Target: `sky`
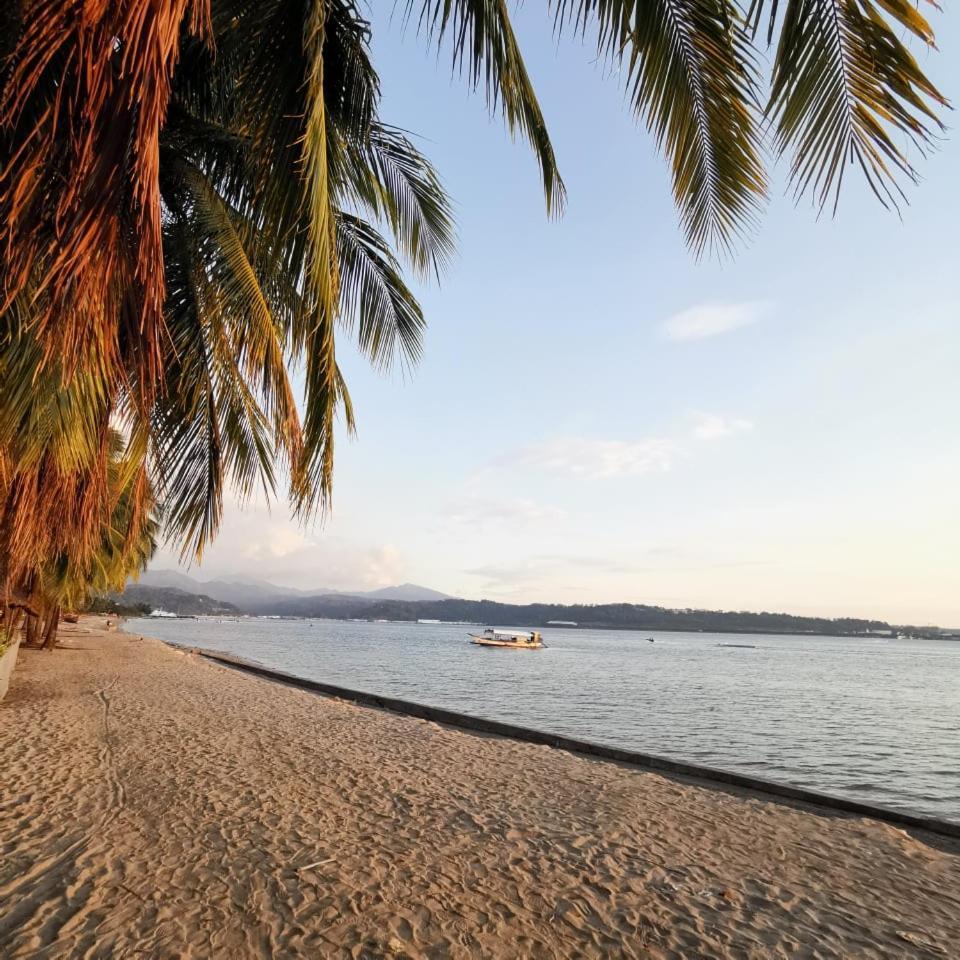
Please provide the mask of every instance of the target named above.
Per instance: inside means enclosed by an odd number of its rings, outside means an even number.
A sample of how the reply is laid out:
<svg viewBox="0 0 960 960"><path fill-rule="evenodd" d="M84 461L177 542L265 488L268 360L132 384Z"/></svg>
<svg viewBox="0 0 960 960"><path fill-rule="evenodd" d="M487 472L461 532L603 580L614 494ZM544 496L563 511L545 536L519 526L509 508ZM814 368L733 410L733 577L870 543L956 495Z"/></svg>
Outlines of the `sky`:
<svg viewBox="0 0 960 960"><path fill-rule="evenodd" d="M447 50L439 56L397 18L375 14L373 53L383 84L383 118L417 134L456 202L459 253L439 284L416 285L429 323L423 360L413 372L374 373L342 337L338 349L356 410L358 435L338 438L333 509L327 522L302 529L281 503L228 504L221 535L192 575L246 574L305 589L361 589L412 581L458 596L518 602L633 602L679 607L762 610L960 626L960 322L960 178L960 142L951 130L932 157L917 160L923 179L899 217L884 210L856 178L848 175L836 218L789 198L781 161L761 228L733 259L697 261L683 243L664 162L631 115L617 81L586 45L552 37L541 7L526 3L514 17L569 193L565 216L551 220L545 212L535 159L450 69ZM946 95L960 101L960 15L931 13L941 52L919 57ZM177 554L162 549L152 566L175 567Z"/></svg>

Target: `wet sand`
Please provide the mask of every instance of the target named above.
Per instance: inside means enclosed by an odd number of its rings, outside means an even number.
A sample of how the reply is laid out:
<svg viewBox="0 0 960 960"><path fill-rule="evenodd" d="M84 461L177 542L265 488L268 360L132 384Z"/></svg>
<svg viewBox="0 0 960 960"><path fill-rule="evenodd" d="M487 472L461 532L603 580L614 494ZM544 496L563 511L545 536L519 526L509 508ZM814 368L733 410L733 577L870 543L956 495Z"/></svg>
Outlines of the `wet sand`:
<svg viewBox="0 0 960 960"><path fill-rule="evenodd" d="M960 843L854 817L830 815L734 790L648 773L543 747L472 734L323 697L239 673L149 640L81 625L61 628L66 648L50 652L22 650L9 694L0 707L0 957L456 957L835 958L954 957L960 940Z"/></svg>

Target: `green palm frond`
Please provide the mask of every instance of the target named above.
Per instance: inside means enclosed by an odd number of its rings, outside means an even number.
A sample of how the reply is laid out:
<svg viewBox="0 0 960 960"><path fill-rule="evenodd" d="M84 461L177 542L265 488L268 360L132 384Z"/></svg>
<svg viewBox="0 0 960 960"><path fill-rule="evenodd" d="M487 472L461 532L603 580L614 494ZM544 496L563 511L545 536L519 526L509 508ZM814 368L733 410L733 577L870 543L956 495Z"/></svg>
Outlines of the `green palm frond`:
<svg viewBox="0 0 960 960"><path fill-rule="evenodd" d="M737 6L727 0L553 0L557 29L594 30L599 53L621 72L635 112L642 118L671 165L673 191L687 242L698 253L712 249L728 250L732 241L752 228L768 191L756 119L759 109L757 61Z"/></svg>
<svg viewBox="0 0 960 960"><path fill-rule="evenodd" d="M439 276L448 266L455 247L455 231L451 203L434 168L404 131L374 121L361 138L341 141L336 172L337 194L342 206L345 202L363 208L373 217L388 225L399 250L418 274Z"/></svg>
<svg viewBox="0 0 960 960"><path fill-rule="evenodd" d="M566 195L545 121L516 39L505 0L407 0L407 16L416 17L420 31L439 45L448 39L452 46L454 69L465 75L472 88L483 87L491 111L501 110L510 130L520 132L533 149L539 163L548 213L561 213L564 207Z"/></svg>
<svg viewBox="0 0 960 960"><path fill-rule="evenodd" d="M337 250L341 273L341 318L350 330L356 327L359 348L375 366L388 370L398 352L410 365L418 361L422 351L422 338L425 324L421 308L403 280L400 265L386 242L372 226L355 216L340 211L337 217Z"/></svg>
<svg viewBox="0 0 960 960"><path fill-rule="evenodd" d="M293 461L299 458L302 438L296 405L288 374L285 347L287 337L281 323L283 315L262 283L258 266L258 232L218 194L214 184L200 169L177 155L166 158L165 175L173 190L179 190L184 205L179 212L182 217L189 217L196 244L193 255L201 260L207 282L216 289L215 307L227 327L230 340L235 345L238 367L261 400L273 425L277 449Z"/></svg>
<svg viewBox="0 0 960 960"><path fill-rule="evenodd" d="M789 0L785 6L774 66L768 113L775 127L777 148L781 154L792 151L791 180L797 196L809 191L822 209L832 198L835 210L846 165L855 163L882 204L896 207L904 196L899 177L916 180L916 172L907 155L908 144L922 151L930 144L933 132L942 128L933 106L946 106L946 100L926 76L895 30L904 30L931 47L934 42L933 30L914 5L906 0ZM768 38L772 38L778 12L775 3L770 14ZM762 15L763 0L757 0L753 12L755 24Z"/></svg>
<svg viewBox="0 0 960 960"><path fill-rule="evenodd" d="M156 450L158 492L164 503L164 520L169 536L179 541L185 554L200 555L216 531L221 517L225 484L228 479L241 496L249 496L257 485L271 495L275 487L276 435L241 366L243 328L237 329L229 315L237 307L228 300L229 290L195 253L204 246L202 236L195 232L196 221L185 215L169 225L165 233L168 286L167 325L170 337L164 388L154 408L152 428Z"/></svg>

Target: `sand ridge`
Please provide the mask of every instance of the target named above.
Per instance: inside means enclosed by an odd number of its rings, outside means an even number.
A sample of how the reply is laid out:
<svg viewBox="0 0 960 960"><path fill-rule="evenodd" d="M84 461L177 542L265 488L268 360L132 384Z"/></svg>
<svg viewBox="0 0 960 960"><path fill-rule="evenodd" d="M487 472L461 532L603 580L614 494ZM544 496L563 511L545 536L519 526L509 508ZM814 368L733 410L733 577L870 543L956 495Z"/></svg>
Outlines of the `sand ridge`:
<svg viewBox="0 0 960 960"><path fill-rule="evenodd" d="M853 817L834 816L532 745L460 731L323 697L238 673L152 640L101 631L88 623L64 630L67 649L24 652L0 715L0 957L352 957L949 958L960 939L960 844Z"/></svg>

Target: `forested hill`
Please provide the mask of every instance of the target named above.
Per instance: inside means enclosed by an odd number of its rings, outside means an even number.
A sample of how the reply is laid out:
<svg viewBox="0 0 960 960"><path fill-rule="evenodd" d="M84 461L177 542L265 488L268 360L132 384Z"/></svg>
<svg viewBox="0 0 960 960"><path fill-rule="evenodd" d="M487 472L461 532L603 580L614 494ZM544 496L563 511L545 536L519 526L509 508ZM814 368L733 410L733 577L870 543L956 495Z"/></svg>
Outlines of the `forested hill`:
<svg viewBox="0 0 960 960"><path fill-rule="evenodd" d="M122 594L110 594L109 598L114 601L133 606L143 606L147 611L159 609L182 616L215 615L236 615L239 611L235 605L216 600L208 596L170 587L155 587L139 584L128 584Z"/></svg>
<svg viewBox="0 0 960 960"><path fill-rule="evenodd" d="M797 616L787 614L675 609L633 604L573 605L545 604L514 605L484 600L478 601L451 599L429 602L382 601L357 603L355 610L342 599L335 606L319 598L315 606L301 599L294 609L285 609L282 603L276 605L275 613L322 617L352 617L405 621L424 619L472 622L493 625L544 627L551 621L572 621L582 628L774 633L809 633L843 635L891 631L890 625L883 621L846 618L834 619Z"/></svg>

